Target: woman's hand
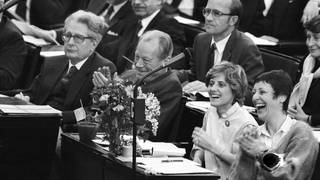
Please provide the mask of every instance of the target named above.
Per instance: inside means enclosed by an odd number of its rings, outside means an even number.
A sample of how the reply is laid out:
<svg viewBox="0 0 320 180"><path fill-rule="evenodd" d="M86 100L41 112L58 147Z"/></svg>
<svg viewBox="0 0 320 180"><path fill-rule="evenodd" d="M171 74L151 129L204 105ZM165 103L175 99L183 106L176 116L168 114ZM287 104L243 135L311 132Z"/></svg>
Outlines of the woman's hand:
<svg viewBox="0 0 320 180"><path fill-rule="evenodd" d="M262 152L268 149L264 142L259 138L256 138L252 136L248 135L244 135L238 139L239 144L241 149L253 157L255 157Z"/></svg>
<svg viewBox="0 0 320 180"><path fill-rule="evenodd" d="M288 112L289 115L293 118L297 120L301 120L307 122L308 118L308 115L305 113L300 105L296 103L295 108L295 109L291 107L289 107Z"/></svg>
<svg viewBox="0 0 320 180"><path fill-rule="evenodd" d="M194 153L193 161L201 165L204 159L204 154L203 150L196 150L195 155Z"/></svg>
<svg viewBox="0 0 320 180"><path fill-rule="evenodd" d="M193 143L197 146L208 151L210 151L218 155L219 155L223 152L224 148L218 143L217 144L216 140L211 137L202 129L198 127L195 127L193 133L192 132Z"/></svg>
<svg viewBox="0 0 320 180"><path fill-rule="evenodd" d="M93 81L94 86L98 87L102 87L107 85L108 84L108 80L101 72L97 71L96 70L93 74L92 83Z"/></svg>

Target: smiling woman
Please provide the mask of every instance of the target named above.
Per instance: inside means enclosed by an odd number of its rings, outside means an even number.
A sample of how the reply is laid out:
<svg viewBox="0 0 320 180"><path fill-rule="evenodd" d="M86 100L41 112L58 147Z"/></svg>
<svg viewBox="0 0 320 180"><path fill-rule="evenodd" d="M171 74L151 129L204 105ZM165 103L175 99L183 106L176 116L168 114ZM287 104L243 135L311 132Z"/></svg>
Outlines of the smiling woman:
<svg viewBox="0 0 320 180"><path fill-rule="evenodd" d="M289 75L282 70L275 70L261 74L255 81L253 92L253 102L256 108L259 119L263 120L264 124L259 127L255 136L249 133L242 133L238 140L241 150L239 153L238 158L233 166L230 180L254 179L295 179L304 180L311 179L317 157L319 145L313 135L311 129L306 123L292 119L287 114L288 104L290 95L292 88L292 83ZM268 158L268 162L264 161L266 156L271 156L276 158Z"/></svg>
<svg viewBox="0 0 320 180"><path fill-rule="evenodd" d="M236 142L237 135L241 130L249 125L257 126L257 124L253 117L244 109L241 106L243 102L247 86L247 80L243 69L239 65L235 65L229 62L224 62L218 65L217 65L210 69L207 75L207 86L209 91L211 107L208 110L204 118L202 128L196 127L193 132L192 136L194 144L191 155L196 162L200 163L204 162L206 168L211 170L220 175L222 179L226 178L232 162L235 160L235 155L238 151L238 145Z"/></svg>

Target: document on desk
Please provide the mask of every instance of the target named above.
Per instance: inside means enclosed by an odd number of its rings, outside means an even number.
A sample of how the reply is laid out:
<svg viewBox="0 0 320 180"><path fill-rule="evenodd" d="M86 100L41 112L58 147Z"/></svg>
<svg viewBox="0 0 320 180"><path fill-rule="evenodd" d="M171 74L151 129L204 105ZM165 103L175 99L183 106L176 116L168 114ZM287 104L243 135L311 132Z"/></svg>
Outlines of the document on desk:
<svg viewBox="0 0 320 180"><path fill-rule="evenodd" d="M245 36L246 35L257 45L270 46L274 46L278 44L275 42L274 42L264 39L257 37L252 34L248 32L245 32Z"/></svg>
<svg viewBox="0 0 320 180"><path fill-rule="evenodd" d="M145 173L158 174L170 175L179 174L206 174L213 173L213 172L207 169L203 168L197 163L187 159L180 157L182 158L154 158L138 157L137 159L137 163L138 167L145 169Z"/></svg>
<svg viewBox="0 0 320 180"><path fill-rule="evenodd" d="M153 157L157 157L170 156L180 157L184 156L186 152L185 148L179 148L175 145L173 143L161 142L153 142L149 141L139 140L138 143L144 152L145 151L151 152L151 154Z"/></svg>
<svg viewBox="0 0 320 180"><path fill-rule="evenodd" d="M0 104L0 109L2 114L50 114L57 115L61 116L62 112L51 107L52 106L46 105L14 105Z"/></svg>
<svg viewBox="0 0 320 180"><path fill-rule="evenodd" d="M320 129L318 128L313 128L313 134L315 138L316 138L319 143L320 141Z"/></svg>

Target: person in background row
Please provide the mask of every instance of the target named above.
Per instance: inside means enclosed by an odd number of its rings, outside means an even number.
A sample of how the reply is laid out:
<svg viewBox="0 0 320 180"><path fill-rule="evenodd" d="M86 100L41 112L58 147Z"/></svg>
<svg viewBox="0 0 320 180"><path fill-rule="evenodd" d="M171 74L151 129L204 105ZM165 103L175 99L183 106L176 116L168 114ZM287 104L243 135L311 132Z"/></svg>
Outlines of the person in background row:
<svg viewBox="0 0 320 180"><path fill-rule="evenodd" d="M250 180L257 179L262 180L271 179L275 180L280 179L308 180L311 179L317 158L319 145L312 132L310 126L303 122L290 118L287 113L289 99L292 88L292 81L288 74L282 70L275 70L261 74L255 81L253 92L253 96L252 100L257 110L258 118L265 123L256 129L256 133L250 132L243 133L238 139L240 146L240 150L238 156L231 169L229 180Z"/></svg>
<svg viewBox="0 0 320 180"><path fill-rule="evenodd" d="M170 35L173 42L174 47L173 51L173 55L176 55L184 50L185 38L183 29L177 21L173 18L168 18L161 9L165 0L131 0L132 6L134 11L136 15L140 21L136 23L131 27L126 30L121 38L117 42L113 44L113 48L117 48L115 50L116 53L112 56L107 58L113 59L117 67L119 75L126 70L131 68L132 64L127 61L123 56L127 56L130 60L134 58L135 49L137 45L139 38L146 32L150 30L157 30L162 31ZM172 68L184 68L185 63L181 61Z"/></svg>
<svg viewBox="0 0 320 180"><path fill-rule="evenodd" d="M15 97L40 105L47 104L59 110L63 111L63 123L68 124L74 124L76 121L73 111L74 110L82 106L88 106L92 103L90 93L93 89L93 85L91 78L94 71L100 67L109 66L111 72L114 73L116 69L113 63L94 52L95 49L106 30L106 26L103 20L99 17L89 12L79 10L68 17L65 22L63 38L65 43L64 46L65 56L55 57L46 60L39 74L32 83L31 88L24 93L24 95L18 94Z"/></svg>
<svg viewBox="0 0 320 180"><path fill-rule="evenodd" d="M180 117L180 105L182 97L182 88L178 78L170 69L166 68L153 74L144 81L145 83L141 86L144 93L152 92L157 97L160 103L160 114L157 136L150 137L150 140L155 141L174 141L179 123ZM125 71L120 77L134 82L164 63L169 61L173 52L173 43L169 35L163 32L156 30L146 31L140 38L135 53L135 69ZM96 86L102 86L108 82L101 72L95 72L93 76L93 81Z"/></svg>
<svg viewBox="0 0 320 180"><path fill-rule="evenodd" d="M296 85L291 96L290 101L289 112L288 110L289 115L298 120L304 121L308 123L312 126L316 126L320 125L320 97L319 93L320 89L320 17L319 15L304 24L306 31L307 38L306 43L309 50L309 54L300 64L300 76L299 80Z"/></svg>
<svg viewBox="0 0 320 180"><path fill-rule="evenodd" d="M240 21L240 25L239 29L242 31L249 32L254 35L274 42L278 42L279 40L286 41L293 41L304 40L305 36L302 22L309 20L319 12L318 8L318 0L241 0L243 4L244 8L244 15Z"/></svg>
<svg viewBox="0 0 320 180"><path fill-rule="evenodd" d="M184 86L183 90L188 93L195 91L206 91L206 87L204 82L206 74L211 67L219 64L223 61L227 61L241 65L244 69L248 78L249 85L249 89L251 89L254 78L264 71L264 66L260 52L255 44L245 35L237 29L242 12L242 6L240 0L209 0L205 9L203 9L203 15L206 21L205 24L206 32L196 36L193 46L193 56L190 61L190 70L181 70L177 72L179 78L182 83L188 81L190 82ZM251 98L249 91L247 95L248 102L244 104L250 104Z"/></svg>
<svg viewBox="0 0 320 180"><path fill-rule="evenodd" d="M203 125L201 128L195 127L192 135L194 146L191 152L191 158L200 164L204 163L206 168L219 175L222 179L226 179L227 176L232 163L235 159L237 153L239 149L238 145L235 141L239 132L249 126L257 126L257 123L247 110L241 107L244 99L247 86L247 81L245 73L243 69L240 65L235 65L229 62L224 62L218 65L217 65L210 69L206 77L206 82L209 92L211 106L206 113L203 121Z"/></svg>
<svg viewBox="0 0 320 180"><path fill-rule="evenodd" d="M27 47L23 39L21 34L15 25L5 16L3 16L3 13L0 13L0 90L10 90L18 87L18 81L21 75L23 76L22 72L25 60L27 53ZM4 3L4 0L0 0L0 7L2 7Z"/></svg>

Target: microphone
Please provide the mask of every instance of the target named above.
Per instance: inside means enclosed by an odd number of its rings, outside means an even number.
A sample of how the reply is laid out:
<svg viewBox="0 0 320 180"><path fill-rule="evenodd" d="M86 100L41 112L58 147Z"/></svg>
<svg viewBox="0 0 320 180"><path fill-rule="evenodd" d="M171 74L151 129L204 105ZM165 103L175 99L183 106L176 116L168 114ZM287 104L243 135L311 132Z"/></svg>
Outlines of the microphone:
<svg viewBox="0 0 320 180"><path fill-rule="evenodd" d="M3 5L0 9L0 13L6 10L15 5L19 2L23 0L10 0L5 3Z"/></svg>

